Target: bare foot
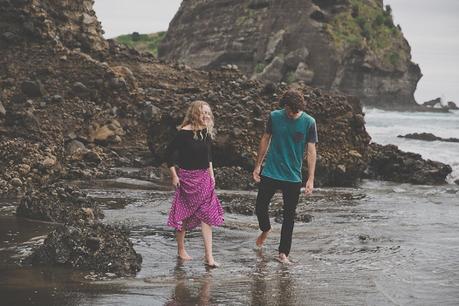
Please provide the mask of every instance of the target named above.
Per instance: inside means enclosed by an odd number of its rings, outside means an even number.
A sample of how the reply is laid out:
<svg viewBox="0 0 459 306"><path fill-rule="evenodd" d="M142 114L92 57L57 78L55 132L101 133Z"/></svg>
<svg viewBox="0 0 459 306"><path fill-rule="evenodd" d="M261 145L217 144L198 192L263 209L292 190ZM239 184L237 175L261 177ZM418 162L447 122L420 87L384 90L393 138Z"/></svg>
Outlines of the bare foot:
<svg viewBox="0 0 459 306"><path fill-rule="evenodd" d="M289 265L293 263L288 259L288 256L283 253L279 253L279 255L276 259L281 263L283 264L287 264Z"/></svg>
<svg viewBox="0 0 459 306"><path fill-rule="evenodd" d="M258 237L256 240L256 243L257 247L262 247L264 243L267 238L270 231L269 229L268 231L262 232Z"/></svg>
<svg viewBox="0 0 459 306"><path fill-rule="evenodd" d="M205 266L209 268L216 268L220 267L220 264L216 262L212 257L210 260L206 260L205 262Z"/></svg>
<svg viewBox="0 0 459 306"><path fill-rule="evenodd" d="M187 254L189 253L187 253L184 249L183 251L179 251L177 256L182 260L190 260L193 258Z"/></svg>

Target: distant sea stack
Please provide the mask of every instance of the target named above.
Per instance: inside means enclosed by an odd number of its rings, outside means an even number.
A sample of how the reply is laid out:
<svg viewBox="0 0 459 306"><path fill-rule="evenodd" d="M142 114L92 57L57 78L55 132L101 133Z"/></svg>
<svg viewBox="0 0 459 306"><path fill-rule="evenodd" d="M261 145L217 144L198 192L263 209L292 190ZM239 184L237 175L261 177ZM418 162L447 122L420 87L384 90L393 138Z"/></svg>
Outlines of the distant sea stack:
<svg viewBox="0 0 459 306"><path fill-rule="evenodd" d="M417 106L413 95L418 82L422 75L419 66L411 61L411 50L399 27L394 25L390 7L384 7L382 0L201 0L183 1L179 10L170 24L167 34L160 44L158 52L161 59L180 61L193 67L209 69L228 64L236 64L245 75L267 82L288 82L302 81L309 85L359 97L365 105L386 108L408 108Z"/></svg>

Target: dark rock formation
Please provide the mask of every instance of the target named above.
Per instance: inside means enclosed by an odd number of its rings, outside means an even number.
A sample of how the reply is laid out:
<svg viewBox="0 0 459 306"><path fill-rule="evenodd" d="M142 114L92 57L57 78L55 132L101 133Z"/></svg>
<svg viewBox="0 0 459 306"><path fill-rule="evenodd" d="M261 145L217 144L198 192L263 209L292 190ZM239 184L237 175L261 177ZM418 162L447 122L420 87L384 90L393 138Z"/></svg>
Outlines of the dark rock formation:
<svg viewBox="0 0 459 306"><path fill-rule="evenodd" d="M425 102L421 105L428 107L436 107L440 106L441 108L441 98L439 97Z"/></svg>
<svg viewBox="0 0 459 306"><path fill-rule="evenodd" d="M448 108L452 110L456 110L459 109L459 108L456 103L452 101L448 101L447 104Z"/></svg>
<svg viewBox="0 0 459 306"><path fill-rule="evenodd" d="M448 165L438 162L429 160L425 160L418 154L400 151L396 145L389 145L383 146L378 144L372 143L369 149L369 163L368 174L370 178L405 183L434 185L437 184L444 184L447 176L452 172L452 168Z"/></svg>
<svg viewBox="0 0 459 306"><path fill-rule="evenodd" d="M427 101L422 104L422 106L426 107L428 109L442 109L447 111L448 110L455 110L459 109L456 104L456 103L452 101L448 101L445 106L442 104L442 100L439 96L438 98Z"/></svg>
<svg viewBox="0 0 459 306"><path fill-rule="evenodd" d="M86 270L93 271L97 273L114 273L118 276L126 276L133 275L140 270L142 259L140 255L136 253L130 240L127 234L122 229L99 223L94 224L89 224L84 227L64 226L58 228L49 234L42 245L35 250L24 262L36 265L61 265L81 270Z"/></svg>
<svg viewBox="0 0 459 306"><path fill-rule="evenodd" d="M403 135L399 135L396 137L403 138L414 139L418 140L431 141L435 141L454 142L459 142L459 139L457 138L444 138L433 135L435 134L429 133L411 133L409 134Z"/></svg>
<svg viewBox="0 0 459 306"><path fill-rule="evenodd" d="M36 190L29 191L21 200L20 204L17 208L16 216L21 217L67 224L76 224L94 222L104 217L103 213L99 207L95 204L93 199L88 197L85 193L76 188L63 184L57 183L48 186L44 186Z"/></svg>
<svg viewBox="0 0 459 306"><path fill-rule="evenodd" d="M209 69L228 64L236 64L245 75L265 81L276 82L286 82L303 81L307 84L329 90L334 90L359 97L364 104L381 107L412 108L417 106L413 94L421 75L419 67L411 62L410 48L399 27L394 26L390 10L384 10L382 1L378 0L329 1L313 0L277 0L261 1L191 0L184 1L176 15L170 24L169 29L158 50L160 58L179 61L193 67Z"/></svg>
<svg viewBox="0 0 459 306"><path fill-rule="evenodd" d="M187 91L193 91L193 98L207 100L213 109L217 128L217 137L214 142L214 166L219 167L242 167L249 179L253 169L260 138L263 132L269 111L277 108L278 97L288 88L284 85L278 86L273 94L264 94L265 88L255 81L247 81L242 78L237 71L227 71L233 75L232 81L214 72L209 74L212 78L210 84L201 83L200 88L188 88ZM358 99L342 96L327 94L317 89L304 86L298 89L303 91L307 102L306 111L317 119L320 143L319 148L316 181L317 185L346 186L352 185L361 177L366 165L366 148L370 139L364 128L364 118ZM163 113L159 120L152 124L149 134L149 143L156 160L160 163L164 160L165 147L175 133L175 128L183 118L185 110L182 101L170 101L161 107Z"/></svg>

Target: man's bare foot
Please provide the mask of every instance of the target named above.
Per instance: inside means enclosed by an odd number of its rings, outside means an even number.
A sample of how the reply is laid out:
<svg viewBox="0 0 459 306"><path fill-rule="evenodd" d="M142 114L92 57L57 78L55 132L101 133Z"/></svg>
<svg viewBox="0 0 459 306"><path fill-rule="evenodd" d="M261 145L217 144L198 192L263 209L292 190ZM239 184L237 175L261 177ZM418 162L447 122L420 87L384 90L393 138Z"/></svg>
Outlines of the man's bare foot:
<svg viewBox="0 0 459 306"><path fill-rule="evenodd" d="M220 264L216 262L213 258L209 258L211 259L206 259L205 262L204 261L206 267L211 268L216 268L220 267Z"/></svg>
<svg viewBox="0 0 459 306"><path fill-rule="evenodd" d="M182 260L190 260L193 258L187 254L189 253L187 253L184 249L183 251L179 251L177 256Z"/></svg>
<svg viewBox="0 0 459 306"><path fill-rule="evenodd" d="M288 256L283 253L279 253L279 255L276 259L281 263L283 264L287 264L289 265L293 263L288 259Z"/></svg>
<svg viewBox="0 0 459 306"><path fill-rule="evenodd" d="M269 229L268 231L262 232L258 237L256 240L256 243L257 247L262 247L264 243L267 238L270 231Z"/></svg>

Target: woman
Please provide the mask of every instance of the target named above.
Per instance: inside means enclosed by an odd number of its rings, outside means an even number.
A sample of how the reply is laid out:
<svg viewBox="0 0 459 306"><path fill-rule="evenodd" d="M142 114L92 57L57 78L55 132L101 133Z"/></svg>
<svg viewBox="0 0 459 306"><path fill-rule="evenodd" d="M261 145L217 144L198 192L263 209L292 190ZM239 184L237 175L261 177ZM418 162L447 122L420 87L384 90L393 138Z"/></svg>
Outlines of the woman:
<svg viewBox="0 0 459 306"><path fill-rule="evenodd" d="M218 267L218 263L213 259L212 244L212 226L219 226L223 224L223 210L214 190L215 184L211 153L211 141L214 136L214 125L212 112L209 105L203 101L193 101L190 106L176 136L167 149L167 162L171 173L172 183L176 190L168 220L168 225L176 229L176 236L179 258L186 260L192 259L185 250L184 240L186 230L190 230L200 225L204 241L205 253L205 264L210 267ZM177 172L174 164L178 165Z"/></svg>

